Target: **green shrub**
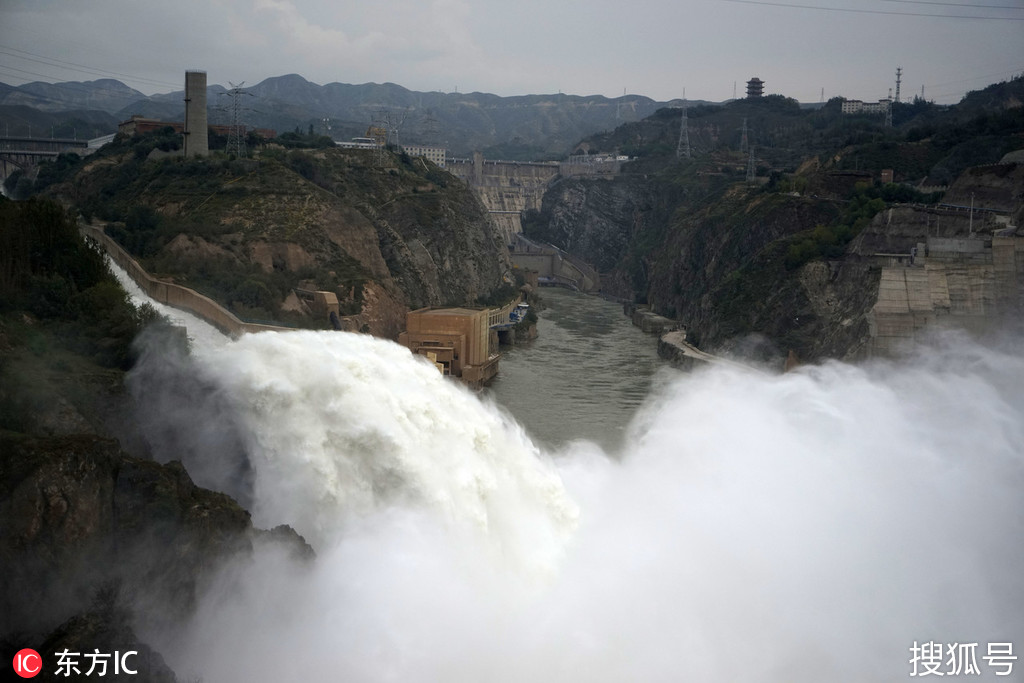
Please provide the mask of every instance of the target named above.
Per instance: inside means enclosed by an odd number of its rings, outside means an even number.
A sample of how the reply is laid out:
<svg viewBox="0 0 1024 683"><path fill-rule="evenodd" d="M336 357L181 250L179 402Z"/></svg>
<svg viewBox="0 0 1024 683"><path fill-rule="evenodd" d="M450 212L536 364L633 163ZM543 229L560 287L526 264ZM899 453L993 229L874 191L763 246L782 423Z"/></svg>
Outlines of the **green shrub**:
<svg viewBox="0 0 1024 683"><path fill-rule="evenodd" d="M276 310L276 298L265 282L249 277L236 288L231 298L231 302L236 302L247 308L254 309L262 309L268 312Z"/></svg>
<svg viewBox="0 0 1024 683"><path fill-rule="evenodd" d="M43 325L57 329L62 342L69 348L91 355L103 366L128 368L133 360L132 341L139 331L157 316L150 307L136 308L108 269L102 256L83 241L73 220L57 203L36 199L23 202L0 202L0 312L20 310L32 313Z"/></svg>

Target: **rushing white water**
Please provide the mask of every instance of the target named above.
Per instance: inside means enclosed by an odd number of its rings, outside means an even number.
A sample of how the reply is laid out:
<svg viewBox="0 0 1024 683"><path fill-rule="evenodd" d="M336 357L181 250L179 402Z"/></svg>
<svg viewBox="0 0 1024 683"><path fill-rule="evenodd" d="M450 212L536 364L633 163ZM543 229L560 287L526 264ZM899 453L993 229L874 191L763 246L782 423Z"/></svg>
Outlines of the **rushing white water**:
<svg viewBox="0 0 1024 683"><path fill-rule="evenodd" d="M299 332L255 334L217 347L196 346L196 370L223 398L253 467L255 520L264 526L291 523L315 544L319 557L305 568L267 548L229 568L202 598L194 622L185 634L152 636L181 677L220 681L887 681L909 677L913 642L976 643L980 680L1002 680L984 660L987 644L1013 642L1016 655L1024 651L1024 360L1020 344L993 351L963 339L940 340L913 360L856 367L836 363L775 377L722 368L680 376L647 402L616 458L580 441L553 461L537 451L514 422L394 345L357 334Z"/></svg>
<svg viewBox="0 0 1024 683"><path fill-rule="evenodd" d="M483 493L474 463L529 454L525 441L505 450L494 448L493 435L517 431L466 393L432 377L430 368L379 342L346 335L259 335L213 363L240 404L254 404L255 440L276 459L257 492L265 522L278 513L317 530L319 557L314 567L301 572L274 555L236 569L207 597L189 640L178 645L176 664L209 680L720 681L888 681L908 676L911 644L928 640L945 642L1018 642L1024 630L1024 549L1021 544L1024 423L1024 359L974 347L937 349L927 362L859 368L836 364L777 378L719 369L680 379L652 401L634 425L632 444L618 461L585 444L558 460L560 473L581 512L578 530L569 538L558 535L567 507L544 466L526 465L528 475L506 475L512 494ZM400 496L377 493L373 484L391 467L421 483L399 485ZM555 561L544 582L532 581L531 568ZM516 530L500 556L493 543L510 529Z"/></svg>
<svg viewBox="0 0 1024 683"><path fill-rule="evenodd" d="M227 343L228 338L214 326L202 319L186 311L163 304L150 298L134 280L119 266L107 256L106 261L109 268L122 287L136 305L148 304L172 323L178 325L186 327L189 338L202 347L214 347Z"/></svg>
<svg viewBox="0 0 1024 683"><path fill-rule="evenodd" d="M566 496L559 476L511 419L481 403L473 394L441 376L432 365L411 355L406 348L365 335L328 332L299 331L248 335L231 344L198 353L205 374L226 392L240 423L251 464L256 474L254 521L259 525L291 524L318 547L332 541L354 517L394 505L426 508L455 523L480 530L497 543L504 556L552 565L576 519L576 508Z"/></svg>

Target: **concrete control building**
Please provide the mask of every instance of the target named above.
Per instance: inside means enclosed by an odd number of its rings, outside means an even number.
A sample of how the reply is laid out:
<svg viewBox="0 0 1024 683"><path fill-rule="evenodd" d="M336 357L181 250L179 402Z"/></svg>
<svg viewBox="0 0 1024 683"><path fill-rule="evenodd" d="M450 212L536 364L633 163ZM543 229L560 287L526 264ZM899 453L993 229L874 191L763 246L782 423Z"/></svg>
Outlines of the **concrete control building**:
<svg viewBox="0 0 1024 683"><path fill-rule="evenodd" d="M443 374L458 377L471 386L478 386L497 375L499 355L495 350L497 340L492 338L488 322L490 310L484 309L449 308L441 309L425 308L407 313L407 330L400 335L398 341L415 353L429 358Z"/></svg>

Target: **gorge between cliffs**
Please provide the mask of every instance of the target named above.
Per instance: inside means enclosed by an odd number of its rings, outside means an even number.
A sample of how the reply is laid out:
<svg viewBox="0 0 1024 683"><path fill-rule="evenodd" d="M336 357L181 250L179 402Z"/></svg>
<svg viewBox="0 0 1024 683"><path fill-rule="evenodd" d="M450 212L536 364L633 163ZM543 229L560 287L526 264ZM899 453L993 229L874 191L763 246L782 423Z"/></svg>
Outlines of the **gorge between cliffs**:
<svg viewBox="0 0 1024 683"><path fill-rule="evenodd" d="M190 354L155 333L145 340L141 361L128 377L154 456L185 461L163 465L124 456L113 442L87 437L5 438L4 559L16 568L6 586L37 586L43 593L18 595L23 604L51 606L18 624L52 624L70 610L84 610L48 636L39 649L132 648L146 652L153 680L257 680L574 680L675 679L680 655L703 680L878 680L905 673L908 648L925 634L969 632L995 643L1021 630L1021 547L1005 541L1019 523L1024 364L1014 344L982 346L960 336L938 338L911 360L855 366L830 363L781 376L727 367L684 373L666 368L630 420L622 444L603 447L585 439L538 445L512 414L449 381L390 342L359 334L316 331L250 334L234 342L177 312L193 340ZM569 420L573 409L549 393L533 400ZM622 346L595 353L611 365L621 361ZM191 481L245 499L248 513L226 496L196 487ZM758 666L732 655L738 638ZM116 586L115 596L90 595L96 585ZM629 323L610 305L606 324Z"/></svg>
<svg viewBox="0 0 1024 683"><path fill-rule="evenodd" d="M130 652L138 674L117 673L115 681L676 681L888 681L908 675L923 646L976 643L982 679L997 679L986 653L1024 650L1024 548L1017 541L1024 526L1024 357L1019 315L1024 278L1020 204L1024 159L1004 149L1021 141L1014 112L982 117L988 146L922 131L896 141L839 119L772 100L691 111L695 147L745 113L792 122L762 154L771 170L741 179L730 142L691 162L674 157L681 113L673 108L579 144L634 153L610 175L560 170L521 225L551 260L577 258L593 266L603 299L564 289L539 291L538 339L508 349L495 382L473 392L394 341L411 308L499 306L540 288L527 287L513 247L471 185L418 158L387 150L380 165L369 151L269 148L257 159L161 156L168 132L112 146L33 181L34 197L0 204L0 649L9 662L26 647L43 657L41 680L61 680L59 653L77 653L83 681L89 652ZM183 311L158 304L80 238L80 224L105 233L158 277L207 295L240 318L286 328L229 336ZM623 304L671 318L678 336L731 361L681 368L656 356L658 339L631 325ZM854 166L870 162L948 182L940 198L905 183L879 183ZM796 144L823 146L837 134L851 144L814 155ZM337 298L337 324L313 303Z"/></svg>

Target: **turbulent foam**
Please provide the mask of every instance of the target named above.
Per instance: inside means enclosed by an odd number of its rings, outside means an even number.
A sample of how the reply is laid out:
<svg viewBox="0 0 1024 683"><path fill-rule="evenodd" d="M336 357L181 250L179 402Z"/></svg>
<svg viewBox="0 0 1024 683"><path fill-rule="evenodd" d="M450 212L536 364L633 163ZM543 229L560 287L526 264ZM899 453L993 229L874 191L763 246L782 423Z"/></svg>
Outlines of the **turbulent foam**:
<svg viewBox="0 0 1024 683"><path fill-rule="evenodd" d="M161 303L150 298L134 280L107 255L106 261L109 268L122 287L136 305L147 304L151 306L159 313L175 325L186 326L190 339L203 346L216 346L227 342L228 338L214 326L202 319L188 312Z"/></svg>
<svg viewBox="0 0 1024 683"><path fill-rule="evenodd" d="M200 345L197 352L205 380L217 387L245 444L255 476L256 521L265 526L290 522L315 542L319 555L312 567L300 568L266 548L229 570L202 598L194 623L182 637L152 636L180 675L211 680L721 681L784 682L890 681L910 676L913 642L977 643L982 679L998 680L983 659L987 643L1013 642L1016 655L1024 646L1024 545L1024 360L1019 343L1000 353L958 339L926 349L915 362L857 367L836 363L777 377L719 368L677 377L652 398L635 420L624 453L609 455L578 441L552 465L502 413L444 379L401 347L360 335L297 332L255 334L217 348Z"/></svg>
<svg viewBox="0 0 1024 683"><path fill-rule="evenodd" d="M249 334L237 341L198 353L205 374L226 392L241 428L255 477L253 521L266 526L288 522L318 546L332 537L356 516L393 505L426 507L453 523L480 530L500 545L502 552L545 563L551 562L575 521L576 508L565 494L559 475L513 421L445 378L430 364L412 357L406 348L365 335L329 332L298 332Z"/></svg>
<svg viewBox="0 0 1024 683"><path fill-rule="evenodd" d="M517 431L465 392L442 389L429 366L412 365L405 351L359 337L336 345L311 334L250 338L212 361L241 405L252 405L253 443L263 449L269 473L260 490L273 504L262 514L297 514L324 538L315 567L299 575L279 558L263 556L207 595L190 637L173 656L182 669L216 680L245 680L732 681L884 681L909 676L912 642L979 642L979 666L987 642L1011 642L1024 631L1024 551L1019 542L1024 524L1020 487L1024 477L1024 359L971 347L934 349L929 360L906 366L833 364L779 377L718 369L679 378L652 400L634 425L629 448L615 460L585 443L558 459L558 469L581 512L578 526L548 582L524 584L520 565L493 554L493 545L426 511L465 509L476 527L516 518L521 538L550 538L548 519L566 517L565 505L535 491L557 490L553 472L531 465L518 474L502 460L533 457L529 443L507 437ZM352 484L394 470L403 472L395 493ZM359 523L334 527L324 510L368 509ZM467 453L480 454L499 474L484 474Z"/></svg>

